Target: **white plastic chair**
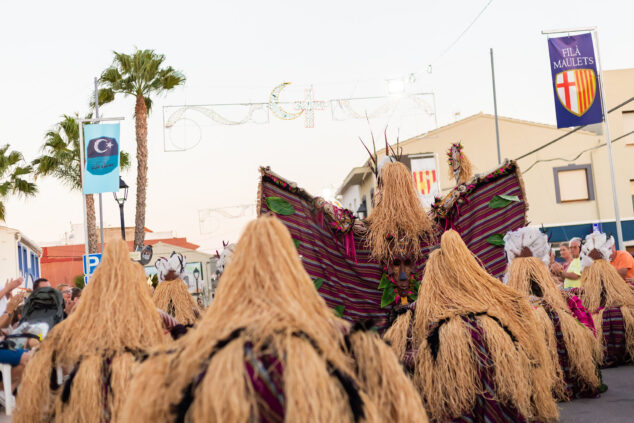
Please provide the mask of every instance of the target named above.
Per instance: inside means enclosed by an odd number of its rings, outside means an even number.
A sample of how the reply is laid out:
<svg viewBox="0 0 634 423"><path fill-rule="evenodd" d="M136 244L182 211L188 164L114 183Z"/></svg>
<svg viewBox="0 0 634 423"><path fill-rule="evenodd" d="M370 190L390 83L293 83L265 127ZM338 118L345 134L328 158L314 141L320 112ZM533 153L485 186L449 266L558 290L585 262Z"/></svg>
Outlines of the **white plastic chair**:
<svg viewBox="0 0 634 423"><path fill-rule="evenodd" d="M0 364L0 372L2 373L2 377L4 389L3 395L0 395L0 404L4 406L6 415L11 417L15 401L15 399L12 393L11 375L11 371L12 367L8 364Z"/></svg>

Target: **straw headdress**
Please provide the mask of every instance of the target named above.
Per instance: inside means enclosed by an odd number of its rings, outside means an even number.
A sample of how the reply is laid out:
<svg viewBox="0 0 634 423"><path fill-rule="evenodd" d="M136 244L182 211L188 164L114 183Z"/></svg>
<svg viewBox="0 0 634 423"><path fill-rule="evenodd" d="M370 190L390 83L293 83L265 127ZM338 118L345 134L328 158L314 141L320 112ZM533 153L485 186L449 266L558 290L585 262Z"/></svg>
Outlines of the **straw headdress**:
<svg viewBox="0 0 634 423"><path fill-rule="evenodd" d="M29 423L42 421L97 422L116 418L127 389L130 375L136 359L141 357L153 346L161 345L165 340L160 317L148 292L144 269L140 265L130 260L128 246L124 241L113 241L106 246L101 263L84 291L76 309L68 318L53 328L39 350L27 365L18 396L15 421ZM57 365L70 375L61 387L56 385L54 374Z"/></svg>
<svg viewBox="0 0 634 423"><path fill-rule="evenodd" d="M555 378L555 371L532 308L524 297L487 273L464 243L457 232L450 230L442 235L440 249L432 252L426 265L425 274L420 286L413 330L414 341L419 345L416 361L415 380L428 411L434 419L442 420L469 412L475 404L476 396L484 391L479 375L475 341L465 318L474 318L484 334L484 340L493 364L494 382L498 401L512 404L524 417L548 421L557 420L558 410L551 392ZM437 340L429 338L435 324L437 328Z"/></svg>
<svg viewBox="0 0 634 423"><path fill-rule="evenodd" d="M581 275L581 289L579 295L585 307L592 313L597 332L597 337L603 340L602 327L603 313L606 308L619 308L623 317L624 324L626 348L630 357L634 357L634 289L626 283L609 261L614 240L599 232L595 232L587 236L580 257L584 268Z"/></svg>
<svg viewBox="0 0 634 423"><path fill-rule="evenodd" d="M599 343L590 329L580 324L571 313L561 291L557 287L545 262L549 252L547 236L535 228L525 228L508 233L505 237L505 247L509 258L508 281L509 286L528 298L534 298L536 306L535 313L540 323L558 378L554 391L558 399L567 400L565 375L560 363L554 323L550 313L555 313L558 319L570 366L571 376L575 378L582 390L586 387L591 391L597 389L601 383L597 373L597 367L601 362L602 351Z"/></svg>
<svg viewBox="0 0 634 423"><path fill-rule="evenodd" d="M399 402L408 399L407 378L400 372L389 375L373 389L383 389L383 394L364 389L364 381L376 383L380 376L373 376L368 372L356 372L352 360L347 356L343 321L337 318L317 293L310 278L303 268L288 230L278 219L264 215L249 224L237 245L233 258L223 274L213 303L194 329L167 350L159 351L143 364L133 382L130 397L123 410L123 422L173 421L180 417L192 422L215 421L246 422L260 419L263 409L255 386L245 365L246 359L272 357L282 370L283 409L286 421L318 422L327 421L351 422L362 414L366 421L395 420L412 421ZM386 361L392 370L399 368L395 358L376 336L369 334L349 341L353 344L370 343L370 348ZM389 397L391 382L403 385L401 400ZM424 416L418 397L414 395L412 408ZM361 366L374 365L369 356L359 362ZM383 404L380 410L373 402Z"/></svg>
<svg viewBox="0 0 634 423"><path fill-rule="evenodd" d="M406 238L407 248L416 260L420 256L420 239L431 239L433 235L433 225L422 204L416 190L412 176L406 166L399 162L391 162L383 165L379 174L378 201L367 220L368 226L366 241L371 250L372 257L378 261L390 261L394 255L390 240L395 237Z"/></svg>
<svg viewBox="0 0 634 423"><path fill-rule="evenodd" d="M157 307L176 319L180 323L186 325L192 325L197 321L201 314L200 310L182 278L185 272L186 259L179 253L173 253L169 259L162 257L157 260L155 265L159 273L160 282L154 292L153 299Z"/></svg>

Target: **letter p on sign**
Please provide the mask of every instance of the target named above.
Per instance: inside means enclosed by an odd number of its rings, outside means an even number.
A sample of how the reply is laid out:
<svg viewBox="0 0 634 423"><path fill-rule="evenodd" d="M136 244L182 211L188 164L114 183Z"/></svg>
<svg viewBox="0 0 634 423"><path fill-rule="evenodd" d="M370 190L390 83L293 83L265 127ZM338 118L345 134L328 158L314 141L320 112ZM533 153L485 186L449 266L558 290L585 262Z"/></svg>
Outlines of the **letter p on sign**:
<svg viewBox="0 0 634 423"><path fill-rule="evenodd" d="M99 264L101 260L102 254L89 254L87 255L83 255L83 260L84 274L88 276L92 275Z"/></svg>

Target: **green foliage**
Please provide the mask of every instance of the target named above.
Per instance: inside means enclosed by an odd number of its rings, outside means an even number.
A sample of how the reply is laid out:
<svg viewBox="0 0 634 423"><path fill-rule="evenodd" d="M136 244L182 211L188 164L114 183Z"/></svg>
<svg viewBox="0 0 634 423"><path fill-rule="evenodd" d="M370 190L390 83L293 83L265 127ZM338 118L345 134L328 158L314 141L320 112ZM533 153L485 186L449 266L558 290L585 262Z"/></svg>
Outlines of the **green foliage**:
<svg viewBox="0 0 634 423"><path fill-rule="evenodd" d="M497 246L502 246L502 248L505 244L503 237L505 237L501 234L494 234L490 236L486 239L487 243Z"/></svg>
<svg viewBox="0 0 634 423"><path fill-rule="evenodd" d="M316 291L317 290L319 290L325 281L323 278L315 278L317 279L313 279L313 282L315 286Z"/></svg>
<svg viewBox="0 0 634 423"><path fill-rule="evenodd" d="M159 274L154 274L151 279L152 281L152 285L155 289L156 288L159 282L158 275Z"/></svg>
<svg viewBox="0 0 634 423"><path fill-rule="evenodd" d="M389 286L384 288L381 300L381 308L387 307L388 306L392 304L396 299L396 295L394 291L394 287L393 286Z"/></svg>
<svg viewBox="0 0 634 423"><path fill-rule="evenodd" d="M288 202L282 198L278 197L267 197L266 200L267 207L273 212L280 215L291 215L295 213L294 207Z"/></svg>
<svg viewBox="0 0 634 423"><path fill-rule="evenodd" d="M339 306L335 306L334 311L335 316L339 318L342 318L343 315L345 310L345 306L341 305L337 305Z"/></svg>
<svg viewBox="0 0 634 423"><path fill-rule="evenodd" d="M383 273L379 284L378 289L384 289L387 287L391 287L392 285L392 284L388 277L386 273Z"/></svg>
<svg viewBox="0 0 634 423"><path fill-rule="evenodd" d="M83 289L85 286L84 280L84 276L82 275L78 275L73 278L73 284L78 288Z"/></svg>
<svg viewBox="0 0 634 423"><path fill-rule="evenodd" d="M98 92L99 104L105 104L111 102L115 99L116 94L130 95L136 97L143 96L149 114L152 104L151 95L159 95L185 83L186 79L184 75L170 66L163 67L165 56L154 52L154 50L137 50L130 54L120 53L115 51L112 65L102 72L99 81L101 88Z"/></svg>
<svg viewBox="0 0 634 423"><path fill-rule="evenodd" d="M301 245L301 242L299 240L295 239L293 239L293 243L294 243L296 249L300 247L299 246Z"/></svg>
<svg viewBox="0 0 634 423"><path fill-rule="evenodd" d="M518 196L500 195L496 195L491 199L489 203L489 207L493 209L503 208L514 202L519 202L520 200Z"/></svg>
<svg viewBox="0 0 634 423"><path fill-rule="evenodd" d="M34 196L38 191L37 186L30 180L30 176L33 172L33 167L24 161L23 155L17 151L10 151L10 144L0 146L0 220L4 222L6 210L4 202L6 198L10 196L27 197Z"/></svg>

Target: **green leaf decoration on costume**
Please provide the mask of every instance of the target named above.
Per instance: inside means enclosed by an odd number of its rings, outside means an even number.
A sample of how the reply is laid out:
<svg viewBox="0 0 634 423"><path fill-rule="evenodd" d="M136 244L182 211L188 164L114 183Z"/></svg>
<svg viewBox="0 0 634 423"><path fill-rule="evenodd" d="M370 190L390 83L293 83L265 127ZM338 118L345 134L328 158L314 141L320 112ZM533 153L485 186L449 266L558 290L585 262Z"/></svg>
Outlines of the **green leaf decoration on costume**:
<svg viewBox="0 0 634 423"><path fill-rule="evenodd" d="M323 278L317 278L313 280L314 284L316 290L319 290L321 286L322 286L325 281Z"/></svg>
<svg viewBox="0 0 634 423"><path fill-rule="evenodd" d="M334 312L336 317L340 318L342 317L345 310L345 306L341 305L337 305L339 306L334 307Z"/></svg>
<svg viewBox="0 0 634 423"><path fill-rule="evenodd" d="M412 301L412 302L417 300L417 297L420 285L418 281L415 281L414 284L414 290L412 294L408 296L408 299Z"/></svg>
<svg viewBox="0 0 634 423"><path fill-rule="evenodd" d="M267 197L266 200L267 207L273 212L277 214L286 216L295 214L295 210L293 206L287 201L282 198L278 197Z"/></svg>
<svg viewBox="0 0 634 423"><path fill-rule="evenodd" d="M493 209L503 208L514 202L520 202L519 196L503 195L496 195L491 199L489 203L489 207Z"/></svg>
<svg viewBox="0 0 634 423"><path fill-rule="evenodd" d="M299 247L301 243L299 240L295 239L293 239L293 243L294 243L296 249L299 248Z"/></svg>
<svg viewBox="0 0 634 423"><path fill-rule="evenodd" d="M383 273L382 277L378 286L378 289L383 289L392 285L392 284L388 277L386 273Z"/></svg>
<svg viewBox="0 0 634 423"><path fill-rule="evenodd" d="M394 287L389 286L384 289L381 300L381 308L383 308L392 304L395 300L396 299L396 295L394 291Z"/></svg>
<svg viewBox="0 0 634 423"><path fill-rule="evenodd" d="M486 240L488 243L497 246L502 246L502 248L505 244L502 234L496 234L489 236Z"/></svg>

